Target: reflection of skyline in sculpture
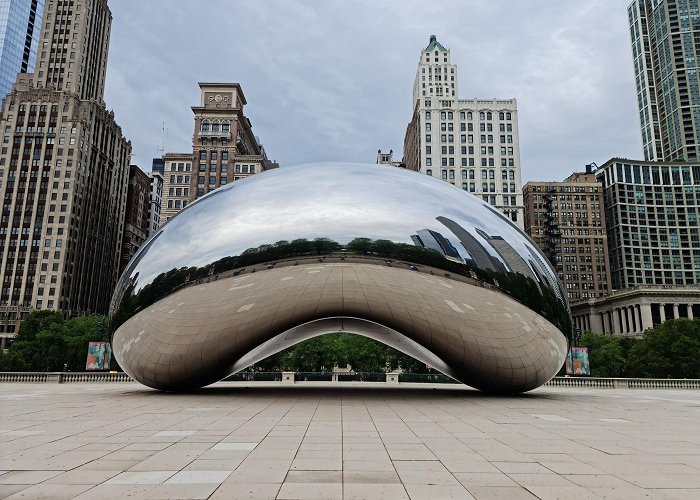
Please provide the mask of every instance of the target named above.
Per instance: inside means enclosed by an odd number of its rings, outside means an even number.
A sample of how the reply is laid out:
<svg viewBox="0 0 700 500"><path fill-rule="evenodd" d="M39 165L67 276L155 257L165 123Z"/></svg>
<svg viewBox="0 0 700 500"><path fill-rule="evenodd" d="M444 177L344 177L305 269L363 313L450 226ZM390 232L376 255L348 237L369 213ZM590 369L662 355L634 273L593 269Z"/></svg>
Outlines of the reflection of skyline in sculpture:
<svg viewBox="0 0 700 500"><path fill-rule="evenodd" d="M435 218L447 227L459 240L469 254L474 266L481 269L488 269L500 273L506 272L505 266L495 257L490 255L486 248L470 233L456 222L443 216Z"/></svg>
<svg viewBox="0 0 700 500"><path fill-rule="evenodd" d="M519 252L501 236L491 235L479 228L474 228L475 232L482 238L489 243L492 249L501 259L493 256L483 244L466 229L454 221L443 216L435 218L448 228L459 240L469 254L470 259L466 259L466 263L482 269L488 269L498 273L515 272L532 279L539 287L544 286L553 290L559 299L564 301L563 295L556 283L552 283L547 277L551 275L552 269L533 249L527 246L528 258L523 258ZM507 264L507 268L501 261Z"/></svg>
<svg viewBox="0 0 700 500"><path fill-rule="evenodd" d="M464 261L459 254L459 253L452 243L440 233L429 229L424 229L416 231L417 234L411 236L412 241L418 246L435 250L439 252L449 260L460 263L464 263Z"/></svg>
<svg viewBox="0 0 700 500"><path fill-rule="evenodd" d="M532 260L530 262L536 264L532 266L533 271L538 275L541 282L557 296L562 303L567 303L565 298L561 283L558 278L554 269L551 265L539 256L534 244L530 241L526 246L527 251ZM499 211L495 209L490 205L486 205L486 208L495 215L509 224L513 223ZM538 268L540 272L536 272Z"/></svg>
<svg viewBox="0 0 700 500"><path fill-rule="evenodd" d="M538 276L541 282L547 285L557 296L563 303L565 300L564 295L559 286L552 286L560 284L558 282L553 284L547 277L551 275L552 269L551 265L541 257L531 248L528 249L533 270Z"/></svg>
<svg viewBox="0 0 700 500"><path fill-rule="evenodd" d="M494 235L489 235L483 230L476 228L475 231L492 246L494 250L502 259L510 269L511 272L519 273L527 277L532 278L535 282L539 282L537 277L525 260L502 236Z"/></svg>

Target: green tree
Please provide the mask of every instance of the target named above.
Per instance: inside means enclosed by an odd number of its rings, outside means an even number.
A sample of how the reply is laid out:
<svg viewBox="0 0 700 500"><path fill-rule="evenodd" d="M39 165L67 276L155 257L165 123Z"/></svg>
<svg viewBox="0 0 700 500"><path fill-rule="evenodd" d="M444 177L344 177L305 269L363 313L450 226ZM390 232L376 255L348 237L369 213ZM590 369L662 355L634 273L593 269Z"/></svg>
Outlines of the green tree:
<svg viewBox="0 0 700 500"><path fill-rule="evenodd" d="M109 341L107 319L103 316L93 316L76 318L66 321L61 313L53 311L32 311L22 322L18 333L7 354L0 356L0 370L7 371L61 371L65 369L76 371L84 370L88 345L92 341Z"/></svg>
<svg viewBox="0 0 700 500"><path fill-rule="evenodd" d="M15 337L15 341L33 341L39 332L46 329L55 324L61 324L64 322L64 318L62 314L56 311L50 310L43 310L39 311L33 311L22 320L17 336Z"/></svg>
<svg viewBox="0 0 700 500"><path fill-rule="evenodd" d="M584 332L581 341L581 346L588 348L589 361L591 370L591 375L597 377L621 377L625 376L626 370L626 363L625 351L622 346L622 338L608 335L602 335L591 332Z"/></svg>
<svg viewBox="0 0 700 500"><path fill-rule="evenodd" d="M677 319L667 321L645 332L643 340L632 347L630 351L629 362L634 376L658 378L700 378L700 333L700 320Z"/></svg>

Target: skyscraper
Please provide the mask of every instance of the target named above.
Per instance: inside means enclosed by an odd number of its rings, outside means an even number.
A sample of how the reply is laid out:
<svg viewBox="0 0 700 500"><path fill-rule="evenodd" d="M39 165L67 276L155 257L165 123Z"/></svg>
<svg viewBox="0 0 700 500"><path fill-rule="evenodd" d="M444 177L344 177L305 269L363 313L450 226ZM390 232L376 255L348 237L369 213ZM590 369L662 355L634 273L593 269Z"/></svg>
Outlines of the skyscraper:
<svg viewBox="0 0 700 500"><path fill-rule="evenodd" d="M5 99L0 120L0 130L6 131L0 153L0 178L4 202L0 223L0 337L11 337L16 330L17 323L30 308L62 310L67 316L106 312L118 275L127 193L131 146L102 100L112 17L106 0L73 0L47 3L35 74L21 75Z"/></svg>
<svg viewBox="0 0 700 500"><path fill-rule="evenodd" d="M603 205L603 186L595 177L590 165L585 172L574 173L561 182L529 182L523 187L525 210L525 231L548 257L564 286L570 300L586 299L607 296L611 291L611 285L605 213Z"/></svg>
<svg viewBox="0 0 700 500"><path fill-rule="evenodd" d="M669 287L700 284L700 165L693 165L674 163L642 162L624 159L612 158L596 171L596 178L602 182L609 247L612 288L617 290L646 285L661 285Z"/></svg>
<svg viewBox="0 0 700 500"><path fill-rule="evenodd" d="M647 161L697 161L700 142L700 87L699 83L700 49L700 23L697 0L634 0L628 8L628 14L630 26L644 154Z"/></svg>
<svg viewBox="0 0 700 500"><path fill-rule="evenodd" d="M523 211L520 166L517 112L517 103L515 99L459 99L457 91L457 66L452 64L450 50L445 48L433 35L421 54L413 90L412 119L407 128L404 143L404 161L406 168L439 178L481 197L486 201L499 209L522 228L523 224Z"/></svg>
<svg viewBox="0 0 700 500"><path fill-rule="evenodd" d="M0 102L11 89L18 73L30 73L34 71L42 17L44 6L44 0L0 0Z"/></svg>

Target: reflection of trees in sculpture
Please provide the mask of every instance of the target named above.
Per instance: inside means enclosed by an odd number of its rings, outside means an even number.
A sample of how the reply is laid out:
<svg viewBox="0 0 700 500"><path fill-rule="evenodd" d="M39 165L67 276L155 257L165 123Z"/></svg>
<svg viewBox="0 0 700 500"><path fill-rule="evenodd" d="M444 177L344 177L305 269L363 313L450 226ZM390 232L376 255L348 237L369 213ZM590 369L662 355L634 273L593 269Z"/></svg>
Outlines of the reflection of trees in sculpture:
<svg viewBox="0 0 700 500"><path fill-rule="evenodd" d="M283 259L306 256L325 255L340 249L340 245L336 242L327 238L317 238L313 240L299 239L291 241L282 240L274 244L262 245L256 248L249 248L237 256L228 256L201 267L190 267L174 268L157 276L151 283L144 286L139 292L135 294L135 286L128 287L125 291L120 304L113 316L111 327L113 332L123 323L137 312L161 299L187 283L195 283L211 275L238 269L243 269L257 264L274 262Z"/></svg>
<svg viewBox="0 0 700 500"><path fill-rule="evenodd" d="M135 286L129 287L125 292L119 308L114 314L111 327L113 331L134 314L183 286L220 273L237 270L255 271L254 265L275 263L280 260L326 255L339 251L401 261L406 263L427 266L463 276L473 278L497 288L541 315L555 325L569 338L572 328L567 309L554 292L546 286L540 286L531 278L518 273L501 273L448 260L439 252L433 249L379 239L355 238L344 246L328 238L318 238L313 240L301 239L290 241L283 240L273 244L267 244L245 250L240 255L224 257L205 266L174 269L159 275L134 296Z"/></svg>

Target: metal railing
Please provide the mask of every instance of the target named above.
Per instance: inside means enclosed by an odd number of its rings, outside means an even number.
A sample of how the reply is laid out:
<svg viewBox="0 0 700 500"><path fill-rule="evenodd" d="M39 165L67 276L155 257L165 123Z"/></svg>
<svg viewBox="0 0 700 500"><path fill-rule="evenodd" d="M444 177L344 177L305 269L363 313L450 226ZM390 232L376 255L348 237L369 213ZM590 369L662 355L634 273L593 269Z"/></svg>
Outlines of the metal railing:
<svg viewBox="0 0 700 500"><path fill-rule="evenodd" d="M700 379L673 379L627 378L579 377L555 377L544 385L548 387L592 388L613 389L700 389ZM362 372L352 373L311 372L295 372L291 378L291 383L316 382L329 382L333 383L356 382L390 383L390 376L398 376L398 383L451 384L461 383L443 374L426 374L404 373L396 374ZM135 382L126 373L94 372L0 372L0 383L120 383ZM283 372L241 372L224 378L223 382L283 382Z"/></svg>
<svg viewBox="0 0 700 500"><path fill-rule="evenodd" d="M84 383L107 382L134 382L134 380L125 373L121 372L112 373L106 372L0 372L0 383L6 382L29 383L44 383L48 382L59 383Z"/></svg>
<svg viewBox="0 0 700 500"><path fill-rule="evenodd" d="M642 378L611 378L589 377L556 377L546 384L546 386L555 387L579 387L602 388L646 389L700 389L700 379L664 379Z"/></svg>
<svg viewBox="0 0 700 500"><path fill-rule="evenodd" d="M121 372L117 373L104 373L106 372L92 373L88 372L84 373L72 373L69 372L60 374L61 378L60 383L73 383L96 382L134 382L135 380L125 373Z"/></svg>
<svg viewBox="0 0 700 500"><path fill-rule="evenodd" d="M249 381L264 382L282 381L282 372L239 372L222 379L226 382L245 382Z"/></svg>
<svg viewBox="0 0 700 500"><path fill-rule="evenodd" d="M314 382L331 382L333 379L333 373L329 372L296 372L294 377L295 382L307 382L305 381Z"/></svg>
<svg viewBox="0 0 700 500"><path fill-rule="evenodd" d="M22 372L0 372L0 382L15 382L26 383L43 382L47 382L48 373Z"/></svg>
<svg viewBox="0 0 700 500"><path fill-rule="evenodd" d="M546 384L546 386L555 387L584 387L607 388L613 388L617 387L615 384L614 379L610 378L568 377L555 377Z"/></svg>
<svg viewBox="0 0 700 500"><path fill-rule="evenodd" d="M427 374L405 373L399 373L399 383L420 383L443 384L459 384L461 383L443 374Z"/></svg>

